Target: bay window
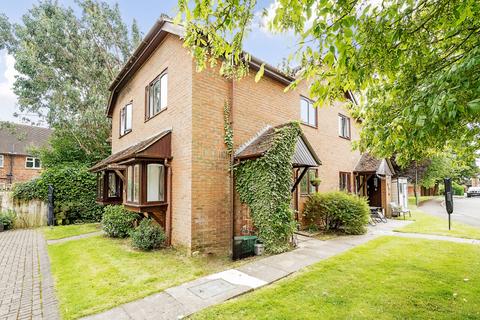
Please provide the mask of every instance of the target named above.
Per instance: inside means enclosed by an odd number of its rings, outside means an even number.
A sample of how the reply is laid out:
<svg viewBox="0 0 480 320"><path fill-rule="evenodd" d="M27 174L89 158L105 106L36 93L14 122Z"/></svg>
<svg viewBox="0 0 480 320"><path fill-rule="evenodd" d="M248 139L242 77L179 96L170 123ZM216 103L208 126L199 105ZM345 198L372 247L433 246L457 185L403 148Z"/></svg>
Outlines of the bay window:
<svg viewBox="0 0 480 320"><path fill-rule="evenodd" d="M165 181L164 166L160 164L152 163L147 165L147 202L164 201L164 191Z"/></svg>
<svg viewBox="0 0 480 320"><path fill-rule="evenodd" d="M132 166L128 166L127 171L127 202L133 202L138 203L139 201L140 189L140 166L141 165L137 164Z"/></svg>

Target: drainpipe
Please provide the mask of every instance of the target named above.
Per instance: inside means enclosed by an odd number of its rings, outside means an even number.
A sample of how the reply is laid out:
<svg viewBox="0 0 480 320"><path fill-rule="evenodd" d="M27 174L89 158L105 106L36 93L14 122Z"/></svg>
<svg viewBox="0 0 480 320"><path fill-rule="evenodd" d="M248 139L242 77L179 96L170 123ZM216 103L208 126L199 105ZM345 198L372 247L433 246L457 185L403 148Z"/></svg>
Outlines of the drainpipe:
<svg viewBox="0 0 480 320"><path fill-rule="evenodd" d="M231 246L232 256L233 258L234 246L235 224L235 200L234 177L233 167L234 161L234 154L233 149L230 158L230 199L231 215L230 213L232 223L231 236ZM230 126L232 130L232 134L234 132L233 128L234 120L233 122L234 101L234 97L235 79L231 79L230 98L230 113L229 118Z"/></svg>
<svg viewBox="0 0 480 320"><path fill-rule="evenodd" d="M166 214L165 229L167 236L167 246L171 246L172 232L172 198L173 200L172 193L172 167L169 160L165 158L165 166L167 169L167 189L168 205Z"/></svg>
<svg viewBox="0 0 480 320"><path fill-rule="evenodd" d="M13 153L9 153L10 162L10 166L9 173L7 175L8 180L8 184L10 184L11 185L13 181L13 165L14 157Z"/></svg>

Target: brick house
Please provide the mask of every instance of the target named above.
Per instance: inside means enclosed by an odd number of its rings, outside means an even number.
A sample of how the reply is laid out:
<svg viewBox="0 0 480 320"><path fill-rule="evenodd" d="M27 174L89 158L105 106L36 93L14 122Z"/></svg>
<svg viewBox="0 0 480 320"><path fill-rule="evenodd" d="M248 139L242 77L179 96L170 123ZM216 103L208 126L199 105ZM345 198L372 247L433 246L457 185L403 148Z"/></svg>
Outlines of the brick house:
<svg viewBox="0 0 480 320"><path fill-rule="evenodd" d="M41 166L40 159L33 157L29 152L29 148L33 146L37 147L45 145L47 143L52 131L52 129L18 124L10 124L6 127L0 129L0 189L8 189L14 183L27 181L39 175L41 171Z"/></svg>
<svg viewBox="0 0 480 320"><path fill-rule="evenodd" d="M361 157L360 153L352 149L352 141L359 138L360 124L350 117L342 102L335 102L333 107L313 108L305 83L285 93L284 88L295 79L266 64L264 76L257 84L254 80L255 72L263 62L255 58L250 61L251 73L240 81L233 81L221 76L216 68L197 73L195 63L181 40L184 31L182 27L162 19L154 25L110 87L111 94L107 114L112 120L112 155L90 169L98 174L98 201L102 203L122 203L129 209L153 218L164 227L171 244L184 246L191 251L224 252L229 250L232 237L249 228L248 210L241 204L233 188L233 178L229 169L230 159L224 141L224 104L230 106L236 156L248 145L254 143L271 128L293 120L302 122L303 139L296 148L309 154L307 158L322 165L305 163L292 167L294 180L300 180L293 193L292 207L300 213L309 194L315 191L345 190L355 192L359 173L354 170ZM313 187L308 180L315 176L320 177L322 181L319 187Z"/></svg>

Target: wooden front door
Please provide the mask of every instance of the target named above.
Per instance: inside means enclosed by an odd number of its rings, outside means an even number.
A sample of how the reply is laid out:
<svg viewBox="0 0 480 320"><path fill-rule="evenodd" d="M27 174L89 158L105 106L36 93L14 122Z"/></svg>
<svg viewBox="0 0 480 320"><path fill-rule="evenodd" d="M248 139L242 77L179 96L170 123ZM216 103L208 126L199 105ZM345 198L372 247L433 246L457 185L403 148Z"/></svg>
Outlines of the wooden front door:
<svg viewBox="0 0 480 320"><path fill-rule="evenodd" d="M369 203L370 206L377 207L382 207L381 194L381 179L373 175L368 179L367 184L367 195Z"/></svg>

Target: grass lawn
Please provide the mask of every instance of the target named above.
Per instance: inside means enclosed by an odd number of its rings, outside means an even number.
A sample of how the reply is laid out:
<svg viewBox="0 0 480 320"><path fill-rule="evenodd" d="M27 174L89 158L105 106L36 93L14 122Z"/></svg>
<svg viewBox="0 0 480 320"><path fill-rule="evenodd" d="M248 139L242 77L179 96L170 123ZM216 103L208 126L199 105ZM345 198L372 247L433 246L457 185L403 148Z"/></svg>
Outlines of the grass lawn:
<svg viewBox="0 0 480 320"><path fill-rule="evenodd" d="M60 304L60 308L64 319L72 319L102 311L127 302L132 301L201 276L231 267L233 263L227 258L186 257L184 253L169 249L150 252L142 252L131 249L129 239L115 240L102 236L87 238L48 246L52 272L55 280L55 285Z"/></svg>
<svg viewBox="0 0 480 320"><path fill-rule="evenodd" d="M88 223L86 224L78 224L61 226L49 227L44 227L41 229L46 239L51 240L65 238L78 235L99 231L102 229L99 223Z"/></svg>
<svg viewBox="0 0 480 320"><path fill-rule="evenodd" d="M443 219L423 212L418 209L412 209L412 220L416 221L402 228L394 230L400 232L432 234L439 235L475 239L480 239L480 228L470 226L456 222L452 222L452 230L448 230L448 222L447 218Z"/></svg>
<svg viewBox="0 0 480 320"><path fill-rule="evenodd" d="M414 239L407 239L395 237L382 237L343 254L323 261L277 283L194 315L192 319L393 319L480 319L480 246Z"/></svg>

